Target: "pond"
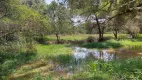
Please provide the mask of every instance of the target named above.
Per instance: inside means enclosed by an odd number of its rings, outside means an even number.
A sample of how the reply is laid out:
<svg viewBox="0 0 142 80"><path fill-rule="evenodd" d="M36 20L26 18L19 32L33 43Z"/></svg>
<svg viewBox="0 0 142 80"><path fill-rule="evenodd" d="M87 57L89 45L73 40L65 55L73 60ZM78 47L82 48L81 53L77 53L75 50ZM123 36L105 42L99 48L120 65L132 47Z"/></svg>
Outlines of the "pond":
<svg viewBox="0 0 142 80"><path fill-rule="evenodd" d="M50 75L55 78L59 78L61 77L65 78L65 80L69 78L72 78L74 75L86 72L87 70L91 71L95 68L95 70L101 71L103 63L107 63L107 62L115 60L126 59L139 56L142 56L142 53L138 53L134 51L130 50L122 49L124 48L118 49L100 49L102 50L96 49L90 49L79 47L72 47L73 51L72 54L68 55L62 54L46 62L42 61L37 62L25 65L19 68L19 72L17 75L17 73L11 76L12 80L16 80L12 78L22 78L26 76L26 78L30 77L32 77L30 76L39 72L43 75ZM23 73L24 71L25 69L27 72L28 73ZM81 80L87 80L85 79L78 79ZM27 70L31 70L32 71L27 71ZM106 69L108 68L106 67L105 67ZM57 79L52 79L55 80ZM26 80L28 79L24 79ZM58 60L55 60L56 59ZM100 60L102 61L99 61ZM95 67L94 66L95 64ZM93 66L93 69L92 68Z"/></svg>
<svg viewBox="0 0 142 80"><path fill-rule="evenodd" d="M90 49L78 47L73 47L74 53L73 51L73 56L76 60L80 59L84 59L91 58L100 59L105 61L109 61L122 59L126 59L135 57L142 56L142 53L137 53L134 51L122 49L115 50L111 49L104 49L100 50L96 49Z"/></svg>
<svg viewBox="0 0 142 80"><path fill-rule="evenodd" d="M122 49L115 50L111 49L104 49L100 50L96 49L90 49L79 47L72 47L73 51L73 54L71 55L72 57L70 60L70 62L64 65L58 65L60 64L56 65L56 66L53 70L58 73L61 74L61 72L63 72L66 74L64 75L71 76L76 73L83 71L84 71L86 65L89 59L91 60L89 61L95 61L97 60L110 61L124 59L132 58L135 57L142 56L142 54L141 53L137 53L134 51Z"/></svg>

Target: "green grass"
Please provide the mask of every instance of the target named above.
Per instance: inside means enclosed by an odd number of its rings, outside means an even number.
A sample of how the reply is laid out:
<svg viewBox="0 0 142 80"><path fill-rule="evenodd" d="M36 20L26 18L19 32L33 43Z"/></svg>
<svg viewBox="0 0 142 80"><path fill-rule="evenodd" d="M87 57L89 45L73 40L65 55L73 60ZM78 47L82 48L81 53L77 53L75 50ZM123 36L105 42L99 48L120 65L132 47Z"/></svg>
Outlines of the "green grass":
<svg viewBox="0 0 142 80"><path fill-rule="evenodd" d="M63 65L70 64L71 59L72 60L71 65L75 65L75 63L71 55L72 51L71 46L70 44L50 44L46 45L40 44L35 44L34 46L36 49L36 54L26 53L17 53L15 52L16 48L16 47L13 46L12 49L8 47L8 48L4 50L8 51L11 49L13 53L5 53L1 52L0 55L0 77L2 73L4 76L2 77L5 77L11 73L13 74L17 74L18 77L20 73L25 75L19 79L26 78L28 78L24 80L27 80L33 78L33 80L40 80L45 79L54 80L55 77L59 77L60 78L61 77L57 75L51 76L55 73L49 71L52 69L48 63L50 60L54 61L55 65L58 64ZM129 79L136 80L141 80L142 78L142 66L141 61L142 63L142 58L132 58L132 59L116 61L111 61L107 62L101 61L95 60L97 61L87 60L85 63L81 64L81 67L83 67L83 71L80 71L76 70L74 75L70 78L73 79L77 79L96 80L94 79L101 80L121 80L119 79L127 80L131 80ZM127 35L123 34L118 36L120 37L118 38L123 38L117 40L113 39L102 42L84 43L79 46L90 48L95 48L99 49L106 48L126 48L130 50L142 50L142 39L141 35L137 35L139 36L135 39L126 39L127 37ZM68 40L84 40L91 36L97 37L99 35L78 34L80 35L69 35L61 36L61 39ZM56 40L56 37L52 35L53 36L48 36L48 39L51 40ZM114 38L112 34L105 34L105 37L110 37ZM47 75L46 77L38 74L39 73L44 73L44 70ZM22 68L19 69L19 67L17 70L17 66ZM30 78L26 77L28 76L32 77Z"/></svg>
<svg viewBox="0 0 142 80"><path fill-rule="evenodd" d="M63 44L57 44L45 45L37 44L36 46L37 52L37 56L41 58L44 58L45 56L45 58L49 56L53 57L56 56L64 54L71 54L72 53L72 49L69 47L67 46L69 45Z"/></svg>
<svg viewBox="0 0 142 80"><path fill-rule="evenodd" d="M81 45L82 47L91 48L99 48L97 49L106 48L119 48L123 45L121 43L115 40L108 40L104 42L95 42L89 43L85 43Z"/></svg>
<svg viewBox="0 0 142 80"><path fill-rule="evenodd" d="M60 35L60 38L64 40L84 40L88 38L90 36L96 37L97 39L98 35L99 34L74 34L72 35ZM46 37L48 38L46 39L51 40L56 40L56 36L54 35L50 35ZM110 37L114 38L113 35L114 34L104 34L105 37ZM125 36L127 34L120 34Z"/></svg>
<svg viewBox="0 0 142 80"><path fill-rule="evenodd" d="M80 46L88 48L99 48L97 49L106 48L119 48L123 47L124 48L138 50L142 49L142 37L141 37L142 35L140 34L139 33L136 37L136 39L128 39L128 36L130 35L126 34L119 34L118 37L120 39L116 40L115 41L113 34L104 34L104 37L108 37L113 39L111 39L103 42L99 42L85 43L83 42L79 43ZM76 35L61 35L61 39L66 40L70 40L74 41L79 40L86 40L89 36L93 36L97 38L99 36L96 34L78 34ZM53 35L51 35L47 37L49 40L56 40L56 37ZM76 43L72 45L78 44Z"/></svg>
<svg viewBox="0 0 142 80"><path fill-rule="evenodd" d="M138 57L140 58L132 58L127 60L111 61L107 62L101 61L90 61L84 64L86 66L82 72L77 72L75 75L74 73L74 77L73 75L74 79L78 79L93 80L141 80L142 78L142 67L141 67L142 65L141 60L142 62L142 58Z"/></svg>
<svg viewBox="0 0 142 80"><path fill-rule="evenodd" d="M24 64L28 62L33 60L36 54L34 53L0 53L0 79L3 77L5 80L7 76L8 75L13 72L16 71L17 66L23 65Z"/></svg>
<svg viewBox="0 0 142 80"><path fill-rule="evenodd" d="M76 67L77 69L76 68L75 72L72 77L69 78L69 80L141 80L142 78L142 62L141 64L142 58L140 57L136 58L133 58L125 60L113 61L106 62L102 61L86 61L86 62L82 64L84 65L80 64L81 66ZM37 80L37 78L41 78L39 79L44 80L46 78L51 78L49 79L54 80L54 76L52 76L48 74L46 77L44 77L41 75L39 75L35 76L34 80ZM81 72L79 69L79 67L83 69ZM62 77L62 80L66 80L68 79L63 79ZM58 79L56 80L61 80L59 79Z"/></svg>
<svg viewBox="0 0 142 80"><path fill-rule="evenodd" d="M72 51L71 47L67 47L70 45L64 44L58 44L44 45L38 44L36 45L37 53L37 58L42 59L47 59L45 60L49 59L54 61L60 64L68 64L70 61L71 60L73 59L72 55L71 57Z"/></svg>
<svg viewBox="0 0 142 80"><path fill-rule="evenodd" d="M122 39L118 40L113 39L109 40L103 42L99 42L85 43L81 45L82 47L91 48L100 48L98 49L107 48L125 48L129 49L138 50L142 49L142 41L138 41L137 39Z"/></svg>
<svg viewBox="0 0 142 80"><path fill-rule="evenodd" d="M81 35L83 34L74 35L76 34L72 35L60 35L60 38L64 40L82 40L86 39L89 35L85 34ZM56 36L55 35L51 35L47 37L49 40L56 40ZM95 36L97 35L93 35L91 36Z"/></svg>

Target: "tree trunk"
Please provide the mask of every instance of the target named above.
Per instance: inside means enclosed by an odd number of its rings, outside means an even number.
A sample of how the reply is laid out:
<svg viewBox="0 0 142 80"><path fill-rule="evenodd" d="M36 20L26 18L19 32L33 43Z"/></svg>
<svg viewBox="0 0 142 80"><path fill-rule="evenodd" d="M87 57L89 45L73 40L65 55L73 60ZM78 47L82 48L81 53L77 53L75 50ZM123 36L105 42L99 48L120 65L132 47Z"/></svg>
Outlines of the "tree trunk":
<svg viewBox="0 0 142 80"><path fill-rule="evenodd" d="M103 30L101 30L101 27L97 16L96 16L97 28L98 26L99 37L98 41L103 41Z"/></svg>
<svg viewBox="0 0 142 80"><path fill-rule="evenodd" d="M134 32L133 31L130 35L132 36L132 40L133 39L136 37Z"/></svg>
<svg viewBox="0 0 142 80"><path fill-rule="evenodd" d="M60 39L59 34L56 34L57 44L61 43L60 42Z"/></svg>
<svg viewBox="0 0 142 80"><path fill-rule="evenodd" d="M102 40L104 40L104 33L105 25L104 27L103 25L101 34Z"/></svg>
<svg viewBox="0 0 142 80"><path fill-rule="evenodd" d="M118 31L114 31L114 34L113 32L115 39L118 39Z"/></svg>

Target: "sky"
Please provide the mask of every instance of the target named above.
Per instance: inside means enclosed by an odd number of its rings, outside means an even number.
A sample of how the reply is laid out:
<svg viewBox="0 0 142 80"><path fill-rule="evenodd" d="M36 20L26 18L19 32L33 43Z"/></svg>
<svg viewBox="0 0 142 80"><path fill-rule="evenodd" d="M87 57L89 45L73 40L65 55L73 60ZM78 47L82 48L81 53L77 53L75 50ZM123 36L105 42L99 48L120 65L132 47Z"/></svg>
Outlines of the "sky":
<svg viewBox="0 0 142 80"><path fill-rule="evenodd" d="M47 4L49 4L54 0L45 0Z"/></svg>

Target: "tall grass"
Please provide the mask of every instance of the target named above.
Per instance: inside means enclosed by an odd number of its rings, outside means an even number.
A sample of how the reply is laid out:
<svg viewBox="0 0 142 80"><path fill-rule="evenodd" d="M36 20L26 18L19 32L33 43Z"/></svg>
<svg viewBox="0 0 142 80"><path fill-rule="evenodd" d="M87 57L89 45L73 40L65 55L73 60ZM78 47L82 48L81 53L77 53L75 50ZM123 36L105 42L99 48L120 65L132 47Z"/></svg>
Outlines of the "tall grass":
<svg viewBox="0 0 142 80"><path fill-rule="evenodd" d="M103 48L119 48L123 45L121 43L115 40L107 40L109 41L101 42L95 42L89 43L85 43L81 45L82 47L91 48L100 48L98 49Z"/></svg>
<svg viewBox="0 0 142 80"><path fill-rule="evenodd" d="M94 61L87 61L84 63L80 64L80 66L76 66L75 68L76 68L73 74L73 76L67 79L61 78L56 79L59 80L142 80L142 62L141 64L142 58L140 57L136 58L132 58L127 60L111 61L107 62L98 60ZM34 79L35 80L54 80L55 77L50 75L49 73L48 75L44 77L41 75L36 75Z"/></svg>
<svg viewBox="0 0 142 80"><path fill-rule="evenodd" d="M47 45L49 46L45 45L37 44L36 47L37 51L38 55L37 53L37 58L47 59L46 58L48 59L49 57L53 57L64 54L71 54L72 53L72 49L69 47L67 46L69 45L63 44L57 44Z"/></svg>
<svg viewBox="0 0 142 80"><path fill-rule="evenodd" d="M108 40L103 42L97 42L87 43L81 44L82 47L91 48L100 48L98 49L107 48L124 48L128 49L133 50L141 51L142 47L142 42L141 41L137 41L137 39L124 39L118 40L110 39L112 40Z"/></svg>
<svg viewBox="0 0 142 80"><path fill-rule="evenodd" d="M4 45L0 45L0 80L6 79L7 78L7 74L8 75L15 71L17 66L23 65L24 64L28 62L28 61L32 61L34 58L36 54L36 52L34 48L29 48L31 49L27 48L24 44L16 43L18 42L14 42L12 43L8 43Z"/></svg>
<svg viewBox="0 0 142 80"><path fill-rule="evenodd" d="M78 72L75 74L74 74L73 78L76 79L92 80L141 80L142 78L142 63L141 65L142 58L134 58L126 60L114 61L109 62L99 61L91 61L85 64L86 66L83 72Z"/></svg>

